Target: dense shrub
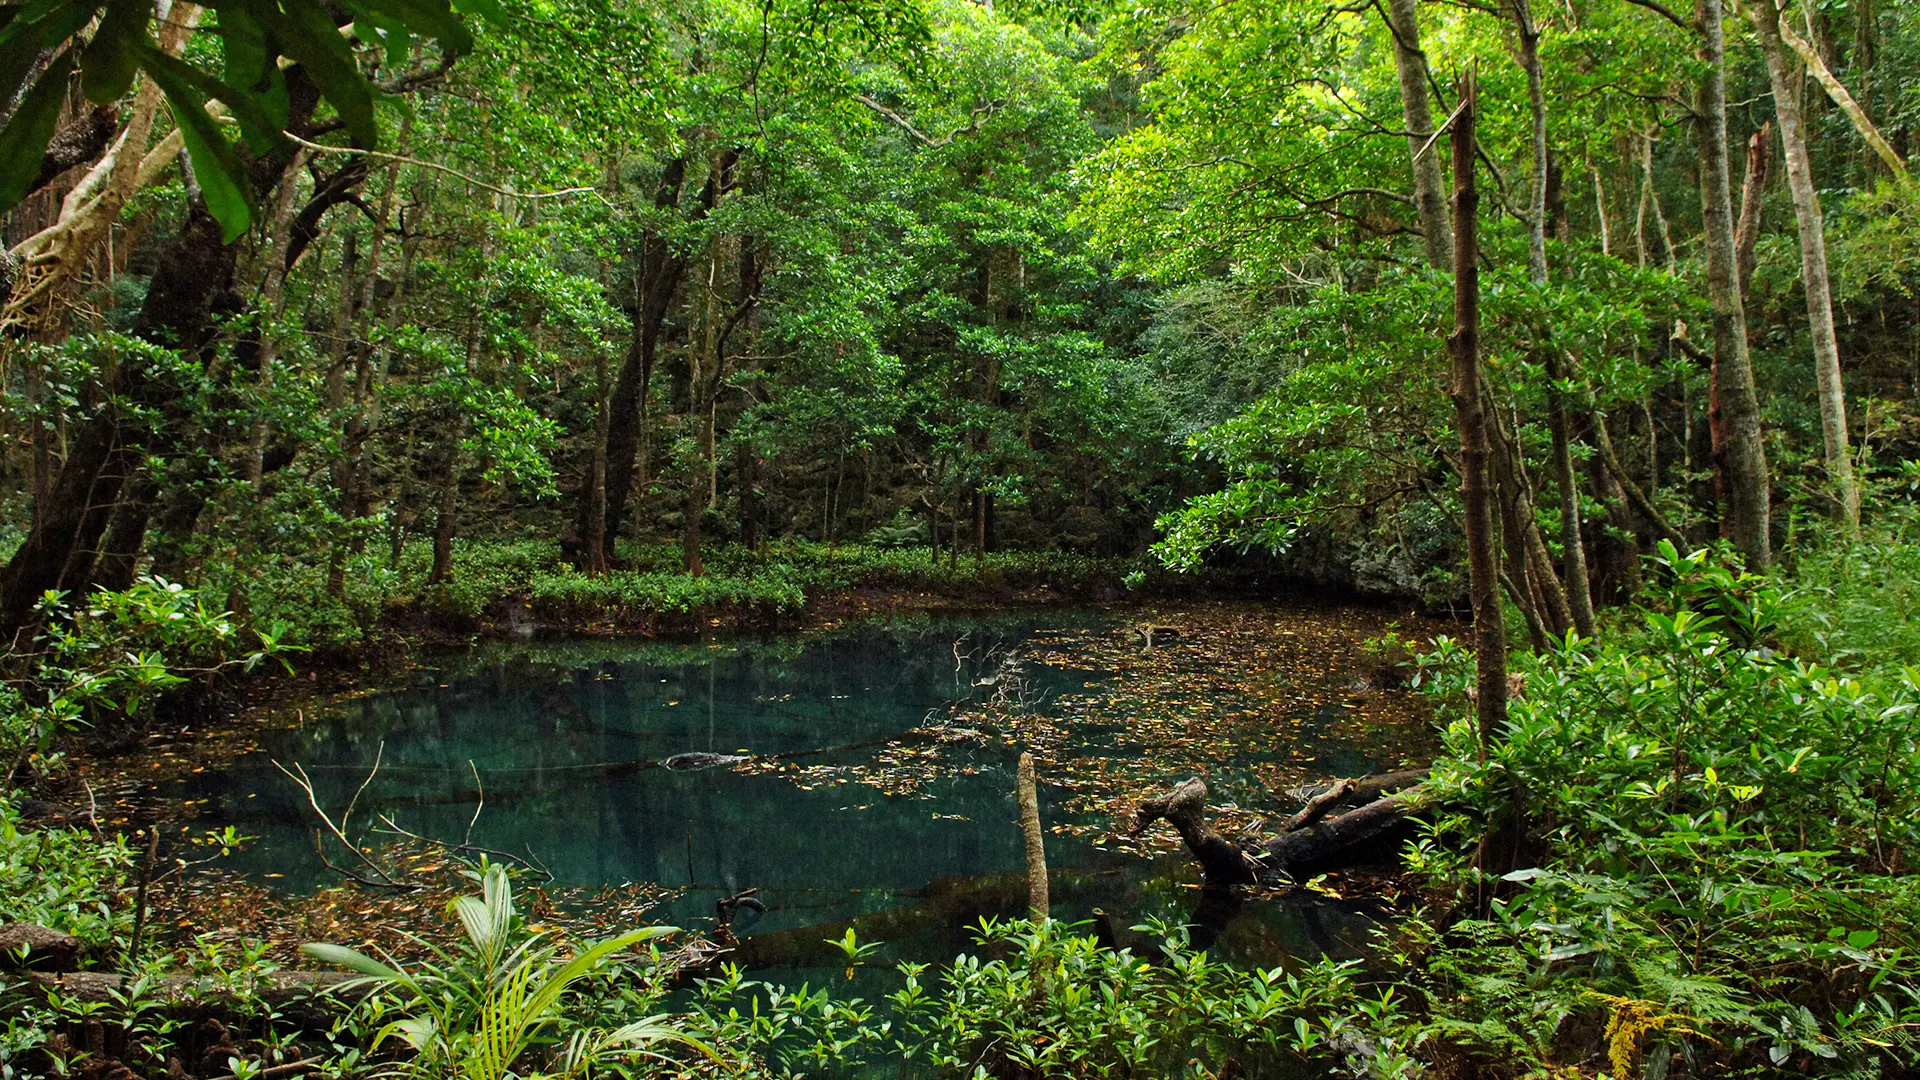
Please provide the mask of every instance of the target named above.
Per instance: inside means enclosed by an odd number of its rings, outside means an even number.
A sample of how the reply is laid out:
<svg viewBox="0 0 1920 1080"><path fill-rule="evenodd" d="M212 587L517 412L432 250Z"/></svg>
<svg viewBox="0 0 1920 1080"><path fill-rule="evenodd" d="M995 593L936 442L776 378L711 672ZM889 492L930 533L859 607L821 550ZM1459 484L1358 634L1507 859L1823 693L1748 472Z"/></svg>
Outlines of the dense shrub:
<svg viewBox="0 0 1920 1080"><path fill-rule="evenodd" d="M119 895L132 860L129 848L120 837L98 838L78 828L23 828L17 808L0 799L0 923L23 922L49 927L78 937L92 950L105 950L130 929L132 913Z"/></svg>
<svg viewBox="0 0 1920 1080"><path fill-rule="evenodd" d="M1471 659L1449 642L1427 660L1427 689L1451 702L1447 757L1435 765L1437 794L1448 804L1411 864L1469 908L1485 897L1484 915L1439 928L1416 921L1407 932L1437 1030L1477 1053L1546 1062L1583 1020L1603 1036L1614 1075L1684 1069L1691 1075L1730 1075L1749 1066L1877 1076L1879 1066L1920 1058L1920 876L1920 685L1913 670L1862 661L1851 675L1838 674L1784 647L1821 637L1778 620L1821 613L1821 604L1787 603L1796 586L1727 570L1705 553L1682 555L1665 545L1650 603L1605 637L1516 660L1524 685L1504 734L1483 762L1465 703ZM1498 827L1516 802L1526 814L1520 837ZM1833 554L1834 561L1912 557ZM1511 870L1489 882L1480 869Z"/></svg>

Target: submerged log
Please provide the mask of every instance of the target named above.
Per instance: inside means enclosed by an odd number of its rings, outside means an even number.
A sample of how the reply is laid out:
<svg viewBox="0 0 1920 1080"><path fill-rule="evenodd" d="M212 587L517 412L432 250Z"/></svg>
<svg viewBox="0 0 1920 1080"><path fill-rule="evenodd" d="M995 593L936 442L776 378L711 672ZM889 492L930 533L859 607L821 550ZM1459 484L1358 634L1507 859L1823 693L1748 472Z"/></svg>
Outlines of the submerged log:
<svg viewBox="0 0 1920 1080"><path fill-rule="evenodd" d="M1262 839L1224 836L1207 823L1205 811L1207 788L1203 780L1192 777L1163 795L1141 802L1132 833L1138 835L1159 819L1172 824L1202 869L1208 887L1286 883L1298 869L1337 860L1357 846L1387 831L1424 805L1420 784L1426 773L1420 770L1337 782L1309 796L1307 807L1295 815L1279 833ZM1335 816L1326 816L1335 806L1364 798L1366 802Z"/></svg>

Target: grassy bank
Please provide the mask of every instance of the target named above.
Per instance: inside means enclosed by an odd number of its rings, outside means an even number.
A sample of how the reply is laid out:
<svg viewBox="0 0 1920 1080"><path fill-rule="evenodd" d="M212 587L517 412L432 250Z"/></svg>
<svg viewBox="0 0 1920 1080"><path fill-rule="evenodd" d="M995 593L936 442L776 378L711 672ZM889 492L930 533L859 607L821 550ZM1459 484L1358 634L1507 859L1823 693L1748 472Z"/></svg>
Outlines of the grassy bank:
<svg viewBox="0 0 1920 1080"><path fill-rule="evenodd" d="M431 583L432 553L427 543L409 545L398 559L362 557L346 567L339 591L328 590L324 566L296 563L238 569L210 566L206 593L243 595L254 621L287 623L295 643L321 648L357 646L386 636L433 628L461 634L531 625L562 631L683 631L721 622L769 624L794 617L825 596L853 589L890 590L992 602L1030 593L1029 599L1112 599L1121 595L1129 574L1144 572L1137 560L1103 559L1068 553L992 552L981 558L945 558L926 549L782 542L750 550L735 544L710 548L705 555L706 575L692 578L681 571L679 548L665 544L622 544L618 569L593 577L572 568L553 541L466 541L454 545L452 574L445 582Z"/></svg>

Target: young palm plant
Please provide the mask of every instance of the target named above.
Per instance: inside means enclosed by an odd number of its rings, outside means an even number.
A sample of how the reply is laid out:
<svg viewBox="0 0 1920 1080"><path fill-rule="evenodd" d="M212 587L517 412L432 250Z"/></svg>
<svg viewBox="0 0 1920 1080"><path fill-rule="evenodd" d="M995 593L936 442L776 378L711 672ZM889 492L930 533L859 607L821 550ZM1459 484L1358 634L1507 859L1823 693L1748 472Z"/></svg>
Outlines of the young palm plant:
<svg viewBox="0 0 1920 1080"><path fill-rule="evenodd" d="M437 959L406 966L388 956L385 963L338 944L311 943L300 946L305 954L364 975L367 981L392 992L373 1007L380 1013L390 1007L401 1016L381 1027L374 1039L374 1048L397 1036L414 1051L411 1057L397 1064L395 1073L420 1078L458 1077L462 1080L502 1080L519 1059L539 1046L565 1045L553 1055L551 1075L580 1076L598 1063L621 1057L653 1055L649 1047L674 1042L710 1054L706 1046L678 1031L664 1015L649 1016L615 1028L562 1030L568 1021L561 1002L576 983L608 966L621 951L677 931L677 927L646 927L598 942L581 942L570 954L544 933L526 929L515 913L509 876L503 867L484 864L479 875L482 894L457 897L448 908L464 929L464 939L453 953L416 938Z"/></svg>

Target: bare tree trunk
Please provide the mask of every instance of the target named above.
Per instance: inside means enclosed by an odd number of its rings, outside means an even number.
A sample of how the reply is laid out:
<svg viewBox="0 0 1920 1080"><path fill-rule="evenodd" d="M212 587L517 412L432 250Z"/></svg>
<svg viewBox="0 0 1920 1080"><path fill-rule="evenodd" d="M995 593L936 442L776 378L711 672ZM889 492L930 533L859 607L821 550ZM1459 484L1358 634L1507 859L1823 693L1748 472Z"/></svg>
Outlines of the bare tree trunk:
<svg viewBox="0 0 1920 1080"><path fill-rule="evenodd" d="M1654 138L1649 134L1641 137L1642 195L1640 207L1638 228L1644 231L1644 219L1650 209L1654 219L1659 244L1658 259L1670 273L1676 272L1674 251L1669 229L1654 182L1652 160ZM1650 263L1643 249L1641 264L1643 268Z"/></svg>
<svg viewBox="0 0 1920 1080"><path fill-rule="evenodd" d="M1764 193L1770 170L1770 124L1763 124L1762 128L1750 137L1735 241L1739 291L1743 307L1751 303L1751 280L1756 264L1757 244L1762 224Z"/></svg>
<svg viewBox="0 0 1920 1080"><path fill-rule="evenodd" d="M1564 569L1564 582L1570 613L1575 629L1584 637L1593 638L1596 628L1589 578L1589 571L1583 537L1579 492L1572 458L1568 395L1562 386L1570 376L1558 349L1549 349L1547 361L1551 401L1549 414L1555 482L1559 492Z"/></svg>
<svg viewBox="0 0 1920 1080"><path fill-rule="evenodd" d="M1700 57L1708 69L1699 89L1695 112L1695 131L1702 177L1701 187L1709 298L1713 313L1714 346L1709 417L1717 418L1723 438L1715 454L1725 486L1725 521L1727 536L1754 568L1770 564L1770 485L1761 431L1761 419L1749 353L1746 317L1737 286L1733 214L1727 145L1726 72L1721 0L1699 0Z"/></svg>
<svg viewBox="0 0 1920 1080"><path fill-rule="evenodd" d="M1430 264L1442 270L1449 266L1453 242L1442 188L1443 180L1438 148L1432 144L1433 124L1428 87L1428 63L1420 46L1419 25L1415 0L1389 0L1389 28L1394 38L1396 66L1410 151L1416 211Z"/></svg>
<svg viewBox="0 0 1920 1080"><path fill-rule="evenodd" d="M1851 533L1857 534L1860 514L1860 490L1852 468L1844 394L1834 322L1822 208L1813 182L1798 94L1793 91L1793 71L1779 33L1779 13L1770 0L1754 0L1747 13L1755 25L1765 53L1780 126L1788 184L1794 205L1821 416L1825 464L1839 504L1841 524Z"/></svg>
<svg viewBox="0 0 1920 1080"><path fill-rule="evenodd" d="M1538 48L1539 31L1533 20L1529 0L1512 0L1521 64L1527 80L1531 126L1532 181L1528 222L1528 260L1529 278L1536 285L1546 285L1549 275L1546 248L1548 198L1551 177L1547 135L1547 118L1542 69Z"/></svg>
<svg viewBox="0 0 1920 1080"><path fill-rule="evenodd" d="M1477 220L1478 194L1475 179L1476 84L1470 68L1461 85L1461 102L1451 137L1454 177L1454 329L1449 339L1453 363L1452 395L1460 437L1462 484L1476 658L1477 714L1483 755L1505 724L1507 696L1506 646L1499 594L1491 499L1489 424L1482 398L1479 346L1479 305Z"/></svg>
<svg viewBox="0 0 1920 1080"><path fill-rule="evenodd" d="M442 470L433 545L433 563L428 581L429 585L444 583L452 578L451 543L456 529L459 480L458 439L450 443L450 455Z"/></svg>
<svg viewBox="0 0 1920 1080"><path fill-rule="evenodd" d="M1605 255L1611 255L1611 226L1602 174L1596 165L1592 176L1601 252Z"/></svg>

